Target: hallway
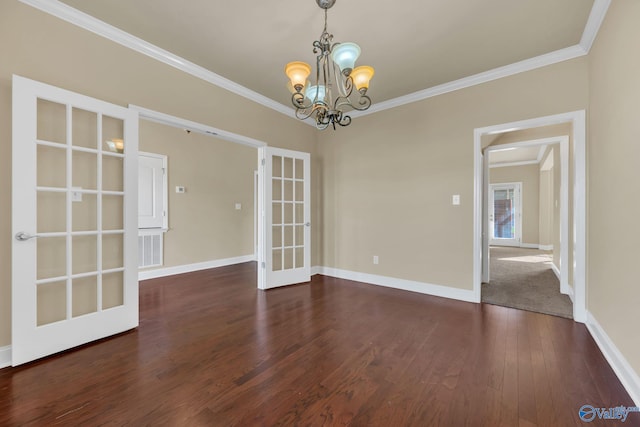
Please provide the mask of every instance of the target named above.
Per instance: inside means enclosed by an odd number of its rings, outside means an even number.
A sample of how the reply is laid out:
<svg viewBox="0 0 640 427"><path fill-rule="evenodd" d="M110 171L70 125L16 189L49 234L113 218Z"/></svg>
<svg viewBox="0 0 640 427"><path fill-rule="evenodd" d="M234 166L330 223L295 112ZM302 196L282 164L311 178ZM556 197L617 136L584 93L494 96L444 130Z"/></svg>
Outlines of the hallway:
<svg viewBox="0 0 640 427"><path fill-rule="evenodd" d="M568 318L573 318L573 306L569 297L558 292L560 288L559 281L551 269L552 257L551 252L531 249L491 246L490 251L490 284L482 283L482 302Z"/></svg>

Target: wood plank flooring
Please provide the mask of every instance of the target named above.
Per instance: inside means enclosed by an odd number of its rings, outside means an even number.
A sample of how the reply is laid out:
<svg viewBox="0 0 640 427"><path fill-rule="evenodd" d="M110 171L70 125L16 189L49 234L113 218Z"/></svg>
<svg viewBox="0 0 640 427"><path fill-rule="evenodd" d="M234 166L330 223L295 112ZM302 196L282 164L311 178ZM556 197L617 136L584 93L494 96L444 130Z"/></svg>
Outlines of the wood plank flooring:
<svg viewBox="0 0 640 427"><path fill-rule="evenodd" d="M262 292L255 289L255 262L234 266L141 282L140 325L136 330L21 367L0 370L0 426L58 425L281 426L522 426L584 426L577 413L584 403L599 407L634 406L584 326L563 318L483 304L472 304L315 275L311 283ZM640 414L630 414L625 426L640 425ZM610 426L618 422L595 420L589 426Z"/></svg>

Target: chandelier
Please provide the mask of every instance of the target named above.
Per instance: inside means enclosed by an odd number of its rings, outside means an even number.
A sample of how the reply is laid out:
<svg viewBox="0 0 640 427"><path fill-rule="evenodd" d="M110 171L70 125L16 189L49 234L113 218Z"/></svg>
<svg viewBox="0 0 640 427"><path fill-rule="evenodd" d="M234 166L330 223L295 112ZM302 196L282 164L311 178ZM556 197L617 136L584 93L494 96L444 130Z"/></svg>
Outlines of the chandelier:
<svg viewBox="0 0 640 427"><path fill-rule="evenodd" d="M313 116L317 129L324 130L330 125L336 130L336 125L347 126L351 123L351 117L344 113L353 110L363 111L368 109L371 105L371 99L366 95L370 81L374 74L374 69L369 66L361 66L354 68L355 62L362 51L356 43L333 43L333 35L327 32L327 10L333 6L336 0L316 0L319 7L324 9L325 19L324 29L319 39L313 42L313 53L317 55L315 83L313 84L307 80L312 70L307 63L298 61L287 64L285 68L285 74L291 79L288 85L292 95L292 103L296 110L296 118L303 120Z"/></svg>

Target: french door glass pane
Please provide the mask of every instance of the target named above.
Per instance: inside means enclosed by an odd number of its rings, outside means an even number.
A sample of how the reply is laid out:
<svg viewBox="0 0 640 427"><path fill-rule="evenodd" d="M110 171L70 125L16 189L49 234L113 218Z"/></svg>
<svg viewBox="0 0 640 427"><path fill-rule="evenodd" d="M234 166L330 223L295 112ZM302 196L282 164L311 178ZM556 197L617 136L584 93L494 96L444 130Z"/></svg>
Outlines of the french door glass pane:
<svg viewBox="0 0 640 427"><path fill-rule="evenodd" d="M102 277L102 308L105 309L116 307L124 304L124 281L122 272L116 272L114 273L104 274Z"/></svg>
<svg viewBox="0 0 640 427"><path fill-rule="evenodd" d="M66 232L66 206L67 196L66 192L56 192L38 191L36 200L37 204L37 233L60 232Z"/></svg>
<svg viewBox="0 0 640 427"><path fill-rule="evenodd" d="M72 120L73 126L72 141L74 146L92 149L97 149L97 124L98 122L96 113L76 108L72 108Z"/></svg>
<svg viewBox="0 0 640 427"><path fill-rule="evenodd" d="M97 301L97 276L88 276L90 277L85 277L73 279L72 284L72 293L73 297L72 302L72 316L77 317L82 315L96 312L98 310Z"/></svg>
<svg viewBox="0 0 640 427"><path fill-rule="evenodd" d="M82 201L78 201L72 202L72 231L97 231L97 196L94 194L82 194Z"/></svg>
<svg viewBox="0 0 640 427"><path fill-rule="evenodd" d="M66 281L61 281L57 282L37 285L37 327L66 319L67 315L66 307L67 299L66 293L67 289Z"/></svg>
<svg viewBox="0 0 640 427"><path fill-rule="evenodd" d="M515 214L514 191L513 189L501 189L499 190L494 190L494 237L497 238L511 239L515 238Z"/></svg>
<svg viewBox="0 0 640 427"><path fill-rule="evenodd" d="M66 159L67 151L64 149L43 145L37 145L37 185L41 187L50 187L65 188L67 179L66 168Z"/></svg>
<svg viewBox="0 0 640 427"><path fill-rule="evenodd" d="M61 277L66 275L66 237L39 237L36 241L36 264L37 268L36 275L36 279L47 279Z"/></svg>
<svg viewBox="0 0 640 427"><path fill-rule="evenodd" d="M57 103L42 99L38 99L37 104L37 139L42 141L66 144L66 105Z"/></svg>

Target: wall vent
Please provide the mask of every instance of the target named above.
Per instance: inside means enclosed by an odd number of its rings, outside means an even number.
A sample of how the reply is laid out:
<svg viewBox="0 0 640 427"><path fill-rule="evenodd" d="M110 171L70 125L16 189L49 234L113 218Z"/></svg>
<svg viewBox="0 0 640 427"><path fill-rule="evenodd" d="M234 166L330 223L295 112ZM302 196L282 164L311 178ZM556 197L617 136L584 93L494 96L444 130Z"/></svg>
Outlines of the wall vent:
<svg viewBox="0 0 640 427"><path fill-rule="evenodd" d="M161 231L155 233L147 231L143 234L139 235L139 251L138 264L139 268L145 268L161 266L163 265L163 232Z"/></svg>

